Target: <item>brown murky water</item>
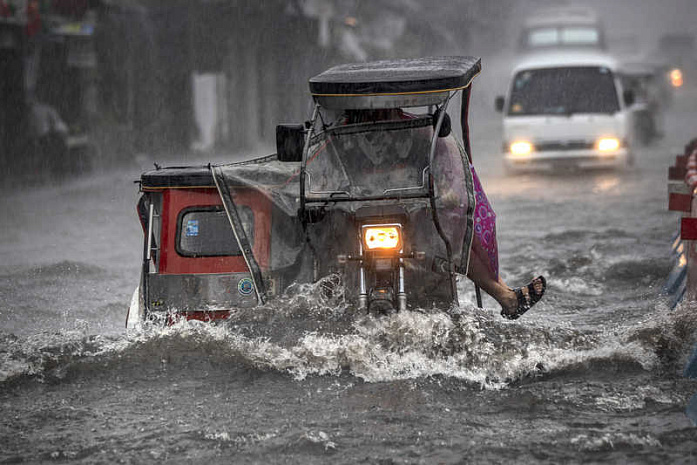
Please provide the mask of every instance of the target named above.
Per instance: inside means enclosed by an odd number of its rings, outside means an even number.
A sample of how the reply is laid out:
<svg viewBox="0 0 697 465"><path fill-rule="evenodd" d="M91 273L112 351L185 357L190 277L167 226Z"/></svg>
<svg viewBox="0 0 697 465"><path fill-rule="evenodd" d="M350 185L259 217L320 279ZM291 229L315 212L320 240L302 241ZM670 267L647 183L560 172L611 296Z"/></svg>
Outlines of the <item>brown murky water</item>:
<svg viewBox="0 0 697 465"><path fill-rule="evenodd" d="M454 319L437 310L405 313L378 319L353 314L342 301L321 302L312 286L297 289L282 301L254 311L238 312L227 323L215 326L193 323L128 333L123 328L127 304L138 281L141 234L134 209L138 168L104 173L55 186L4 192L0 204L3 218L0 243L0 461L6 463L68 462L77 463L503 463L694 463L697 459L697 432L683 412L697 384L680 376L697 328L697 308L686 304L672 312L659 291L670 269L670 245L677 218L666 209L665 173L675 151L689 139L695 96L675 105L664 141L640 151L636 170L507 178L499 175L496 123L473 125L479 171L497 214L503 275L510 284L519 285L541 272L549 278L548 296L520 321L504 321L489 298L481 310L474 308L472 284L461 281L462 315Z"/></svg>

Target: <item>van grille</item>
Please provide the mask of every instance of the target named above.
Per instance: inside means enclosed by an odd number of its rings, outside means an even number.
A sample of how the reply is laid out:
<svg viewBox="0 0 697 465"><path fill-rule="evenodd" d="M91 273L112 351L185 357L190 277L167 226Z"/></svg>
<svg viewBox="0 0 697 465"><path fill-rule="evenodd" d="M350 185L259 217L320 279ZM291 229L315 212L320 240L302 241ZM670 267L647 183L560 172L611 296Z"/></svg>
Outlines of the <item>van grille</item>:
<svg viewBox="0 0 697 465"><path fill-rule="evenodd" d="M545 151L557 151L580 150L589 150L594 148L595 143L586 141L549 141L551 142L537 143L535 145L535 149L540 152Z"/></svg>

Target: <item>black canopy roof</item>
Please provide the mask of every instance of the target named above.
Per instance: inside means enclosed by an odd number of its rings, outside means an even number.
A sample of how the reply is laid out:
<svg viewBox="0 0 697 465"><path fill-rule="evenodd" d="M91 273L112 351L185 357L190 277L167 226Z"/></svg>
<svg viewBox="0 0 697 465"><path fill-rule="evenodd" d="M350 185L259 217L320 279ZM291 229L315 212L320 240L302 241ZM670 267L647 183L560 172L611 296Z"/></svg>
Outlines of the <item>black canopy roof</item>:
<svg viewBox="0 0 697 465"><path fill-rule="evenodd" d="M368 95L437 92L466 87L481 69L481 58L466 56L456 56L454 57L433 57L412 59L387 60L371 62L339 65L329 69L309 80L310 91L314 95Z"/></svg>
<svg viewBox="0 0 697 465"><path fill-rule="evenodd" d="M141 184L143 188L163 188L186 187L216 187L208 166L193 166L191 167L167 167L159 169L147 171L141 174Z"/></svg>

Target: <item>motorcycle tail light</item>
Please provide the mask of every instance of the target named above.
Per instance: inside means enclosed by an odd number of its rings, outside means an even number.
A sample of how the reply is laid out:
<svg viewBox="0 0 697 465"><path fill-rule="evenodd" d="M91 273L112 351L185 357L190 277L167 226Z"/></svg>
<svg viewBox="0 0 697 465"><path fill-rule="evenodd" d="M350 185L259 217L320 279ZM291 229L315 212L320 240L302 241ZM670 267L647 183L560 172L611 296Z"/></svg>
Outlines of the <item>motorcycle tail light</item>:
<svg viewBox="0 0 697 465"><path fill-rule="evenodd" d="M366 250L393 250L398 251L402 249L401 226L396 225L363 226L363 242Z"/></svg>

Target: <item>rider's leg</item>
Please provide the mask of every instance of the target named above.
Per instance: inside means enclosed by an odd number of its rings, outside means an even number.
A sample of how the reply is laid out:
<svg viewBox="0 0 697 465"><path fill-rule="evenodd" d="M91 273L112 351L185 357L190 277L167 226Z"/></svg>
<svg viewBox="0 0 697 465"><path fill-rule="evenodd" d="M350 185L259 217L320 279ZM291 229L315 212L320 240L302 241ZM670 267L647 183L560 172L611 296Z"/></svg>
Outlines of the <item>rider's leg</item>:
<svg viewBox="0 0 697 465"><path fill-rule="evenodd" d="M515 293L500 277L496 278L492 275L488 264L482 260L475 250L471 250L467 277L471 280L483 290L492 297L506 310L514 310L517 306L517 299Z"/></svg>
<svg viewBox="0 0 697 465"><path fill-rule="evenodd" d="M521 299L519 300L515 290L510 288L500 277L496 277L491 273L489 265L472 249L470 256L470 261L467 276L471 280L488 294L494 298L502 307L502 316L511 319L515 319L524 313L541 298L545 290L545 280L541 276L536 278L529 284L516 290L521 294Z"/></svg>
<svg viewBox="0 0 697 465"><path fill-rule="evenodd" d="M481 184L473 167L471 166L476 200L474 236L470 249L469 265L467 276L476 284L488 294L492 296L502 307L502 316L511 319L517 318L524 313L541 298L545 290L545 280L541 276L534 279L529 285L516 289L511 289L500 277L498 263L498 248L496 238L496 215L488 201Z"/></svg>

